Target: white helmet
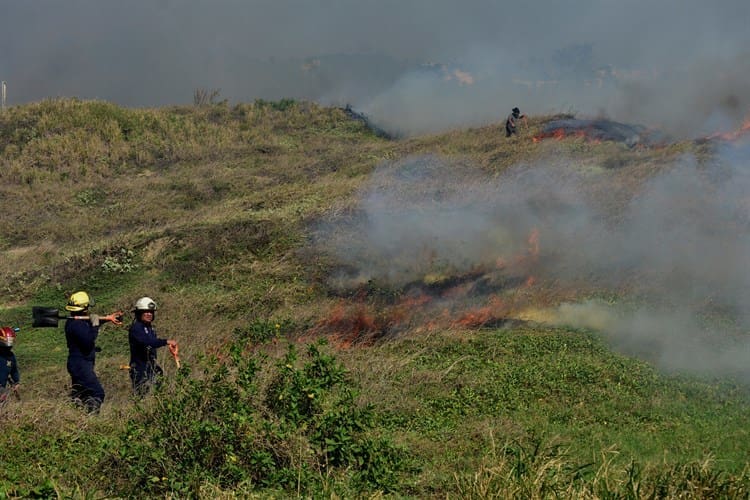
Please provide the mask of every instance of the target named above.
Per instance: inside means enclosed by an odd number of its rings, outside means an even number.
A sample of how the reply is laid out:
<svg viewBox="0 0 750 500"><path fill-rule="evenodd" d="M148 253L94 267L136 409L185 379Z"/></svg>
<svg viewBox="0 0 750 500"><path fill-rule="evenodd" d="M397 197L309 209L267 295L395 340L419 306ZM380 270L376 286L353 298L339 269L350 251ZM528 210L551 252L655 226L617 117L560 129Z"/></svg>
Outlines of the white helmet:
<svg viewBox="0 0 750 500"><path fill-rule="evenodd" d="M141 297L135 302L134 311L157 311L157 306L154 300L149 297Z"/></svg>

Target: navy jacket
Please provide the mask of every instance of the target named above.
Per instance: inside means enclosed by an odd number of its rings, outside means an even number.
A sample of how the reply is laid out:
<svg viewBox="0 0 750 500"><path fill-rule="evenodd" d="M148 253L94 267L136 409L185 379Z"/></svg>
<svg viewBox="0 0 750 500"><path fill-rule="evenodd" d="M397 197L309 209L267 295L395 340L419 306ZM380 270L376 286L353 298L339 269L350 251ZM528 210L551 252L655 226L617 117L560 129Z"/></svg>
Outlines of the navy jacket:
<svg viewBox="0 0 750 500"><path fill-rule="evenodd" d="M134 320L129 330L130 358L130 365L142 369L150 365L155 367L157 355L156 349L167 345L167 340L158 338L154 329L138 320Z"/></svg>
<svg viewBox="0 0 750 500"><path fill-rule="evenodd" d="M20 383L20 376L15 356L11 349L4 346L0 348L0 387L5 387L9 379L12 384L16 384Z"/></svg>
<svg viewBox="0 0 750 500"><path fill-rule="evenodd" d="M95 344L99 331L99 326L93 327L90 322L86 320L77 320L70 318L66 320L65 331L69 358L81 358L93 362L96 355Z"/></svg>

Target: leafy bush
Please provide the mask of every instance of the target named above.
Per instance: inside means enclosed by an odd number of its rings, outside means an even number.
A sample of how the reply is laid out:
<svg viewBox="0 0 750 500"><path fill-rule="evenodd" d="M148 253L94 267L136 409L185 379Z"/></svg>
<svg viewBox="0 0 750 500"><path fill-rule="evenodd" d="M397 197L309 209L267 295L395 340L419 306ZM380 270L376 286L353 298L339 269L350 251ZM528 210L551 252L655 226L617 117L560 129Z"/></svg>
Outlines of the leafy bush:
<svg viewBox="0 0 750 500"><path fill-rule="evenodd" d="M233 343L225 360L208 361L201 376L190 376L188 369L181 371L172 390L157 391L153 405L143 404L137 416L130 420L103 466L113 479L111 493L119 495L179 493L194 496L206 483L222 488L261 488L311 493L329 487L330 477L337 477L350 488L386 490L395 489L397 475L405 463L404 452L386 439L369 436L373 423L373 407L359 405L347 373L332 355L324 353L321 344L308 345L303 360L298 360L297 348L290 343L284 358L273 363L267 355L252 351L244 340ZM266 372L268 383L260 375Z"/></svg>
<svg viewBox="0 0 750 500"><path fill-rule="evenodd" d="M119 251L113 252L106 256L105 257L101 265L102 271L113 273L126 273L134 270L138 268L138 264L134 262L135 258L134 252L128 248L121 247Z"/></svg>
<svg viewBox="0 0 750 500"><path fill-rule="evenodd" d="M235 337L243 343L248 342L255 344L264 344L278 338L282 335L293 331L295 324L292 320L287 320L275 321L271 320L255 320L247 326L235 328L234 333Z"/></svg>
<svg viewBox="0 0 750 500"><path fill-rule="evenodd" d="M58 498L57 491L54 484L48 480L34 488L26 489L20 489L14 488L6 490L0 489L0 500L19 498L37 498L41 499L48 498Z"/></svg>

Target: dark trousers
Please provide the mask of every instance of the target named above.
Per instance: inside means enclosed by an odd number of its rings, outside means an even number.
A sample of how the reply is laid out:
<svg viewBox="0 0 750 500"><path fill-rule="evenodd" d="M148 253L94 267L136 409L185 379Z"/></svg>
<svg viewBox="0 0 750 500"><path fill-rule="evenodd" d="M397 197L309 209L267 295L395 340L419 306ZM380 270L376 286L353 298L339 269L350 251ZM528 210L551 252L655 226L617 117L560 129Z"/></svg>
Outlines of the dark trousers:
<svg viewBox="0 0 750 500"><path fill-rule="evenodd" d="M134 393L138 396L144 397L150 391L153 386L157 386L163 374L162 368L157 364L135 364L131 363L130 376Z"/></svg>
<svg viewBox="0 0 750 500"><path fill-rule="evenodd" d="M67 364L67 370L71 377L72 386L71 395L72 400L77 404L82 406L91 413L97 413L99 410L105 398L105 392L94 371L94 362L81 358L69 358Z"/></svg>

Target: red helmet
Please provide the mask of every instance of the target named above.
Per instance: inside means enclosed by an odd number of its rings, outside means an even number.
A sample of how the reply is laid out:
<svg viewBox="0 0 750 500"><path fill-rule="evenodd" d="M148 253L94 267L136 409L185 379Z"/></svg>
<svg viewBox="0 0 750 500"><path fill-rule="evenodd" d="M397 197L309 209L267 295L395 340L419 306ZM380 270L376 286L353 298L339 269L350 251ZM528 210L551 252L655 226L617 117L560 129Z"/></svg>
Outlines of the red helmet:
<svg viewBox="0 0 750 500"><path fill-rule="evenodd" d="M12 347L14 343L16 336L16 332L13 328L9 327L0 327L0 346Z"/></svg>

